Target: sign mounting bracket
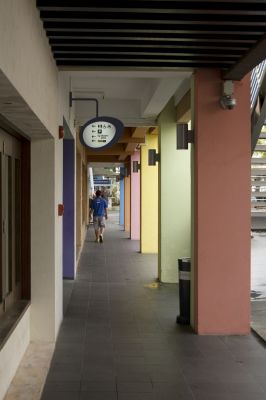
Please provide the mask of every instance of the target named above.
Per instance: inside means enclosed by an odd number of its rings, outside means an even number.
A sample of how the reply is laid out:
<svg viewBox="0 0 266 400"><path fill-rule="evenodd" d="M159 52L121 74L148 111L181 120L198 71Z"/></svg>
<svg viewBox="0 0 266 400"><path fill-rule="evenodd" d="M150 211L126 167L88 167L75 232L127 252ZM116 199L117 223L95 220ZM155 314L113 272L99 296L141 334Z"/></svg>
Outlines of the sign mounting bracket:
<svg viewBox="0 0 266 400"><path fill-rule="evenodd" d="M96 115L97 119L99 115L99 104L98 99L94 98L84 98L86 97L78 98L73 98L72 93L73 92L69 92L69 107L73 107L72 106L73 101L94 101L96 104Z"/></svg>

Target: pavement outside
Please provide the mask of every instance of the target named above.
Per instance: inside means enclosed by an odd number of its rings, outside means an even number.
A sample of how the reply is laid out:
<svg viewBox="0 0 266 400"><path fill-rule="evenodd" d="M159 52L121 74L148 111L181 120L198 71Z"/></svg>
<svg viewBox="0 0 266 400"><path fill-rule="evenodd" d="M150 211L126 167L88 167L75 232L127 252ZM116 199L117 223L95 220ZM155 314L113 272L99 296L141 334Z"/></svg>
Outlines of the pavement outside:
<svg viewBox="0 0 266 400"><path fill-rule="evenodd" d="M254 232L251 242L251 307L252 311L251 324L253 330L266 342L266 232Z"/></svg>
<svg viewBox="0 0 266 400"><path fill-rule="evenodd" d="M179 307L178 300L178 284L157 284L157 257L153 255L143 255L138 252L139 242L129 240L127 235L118 224L115 213L111 213L103 244L94 242L93 226L89 227L86 240L80 256L79 268L76 281L64 281L64 317L42 395L40 389L43 385L50 361L48 355L45 366L41 361L39 366L31 360L39 349L31 350L22 363L8 393L7 399L48 400L222 400L266 400L266 347L253 333L247 336L196 336L190 328L178 326L175 322ZM264 265L266 258L266 234L255 234L252 240L252 325L257 330L263 333L266 309L266 277ZM39 377L38 386L35 385L34 376ZM29 367L32 371L29 378Z"/></svg>

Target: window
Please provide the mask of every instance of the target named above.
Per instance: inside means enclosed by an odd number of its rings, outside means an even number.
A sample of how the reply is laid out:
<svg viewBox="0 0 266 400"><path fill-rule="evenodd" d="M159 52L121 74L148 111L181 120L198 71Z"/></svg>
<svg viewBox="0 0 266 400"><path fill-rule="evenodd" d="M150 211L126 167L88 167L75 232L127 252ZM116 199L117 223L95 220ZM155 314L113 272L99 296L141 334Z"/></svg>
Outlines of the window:
<svg viewBox="0 0 266 400"><path fill-rule="evenodd" d="M21 296L21 204L21 145L19 140L11 136L0 130L0 186L1 190L0 195L1 227L1 235L0 246L1 250L0 265L0 315L9 309Z"/></svg>

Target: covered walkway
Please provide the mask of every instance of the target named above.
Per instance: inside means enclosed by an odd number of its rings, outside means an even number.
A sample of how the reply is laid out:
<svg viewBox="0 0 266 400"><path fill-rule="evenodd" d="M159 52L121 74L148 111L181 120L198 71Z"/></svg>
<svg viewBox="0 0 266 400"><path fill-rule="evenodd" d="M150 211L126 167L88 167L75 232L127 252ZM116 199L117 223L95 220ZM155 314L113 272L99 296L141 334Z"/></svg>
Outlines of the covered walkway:
<svg viewBox="0 0 266 400"><path fill-rule="evenodd" d="M77 278L73 285L73 288L58 338L54 355L41 400L148 400L152 399L205 400L265 400L266 396L265 372L266 368L266 349L253 335L240 337L197 336L187 328L176 326L175 321L178 310L178 286L174 284L156 285L157 258L152 255L143 255L138 252L138 242L129 240L126 233L122 231L113 214L109 220L103 245L94 242L93 226L90 226L80 260Z"/></svg>

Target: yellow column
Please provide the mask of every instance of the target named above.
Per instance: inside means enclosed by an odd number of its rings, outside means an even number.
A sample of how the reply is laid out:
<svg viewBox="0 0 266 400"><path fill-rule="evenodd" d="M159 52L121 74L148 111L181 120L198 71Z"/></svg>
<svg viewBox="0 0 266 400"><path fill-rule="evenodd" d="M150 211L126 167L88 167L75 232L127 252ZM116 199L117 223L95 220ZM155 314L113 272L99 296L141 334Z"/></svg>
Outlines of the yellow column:
<svg viewBox="0 0 266 400"><path fill-rule="evenodd" d="M141 241L140 245L141 253L158 253L158 163L154 166L148 166L148 149L154 149L158 152L158 134L146 134L146 144L141 146Z"/></svg>

